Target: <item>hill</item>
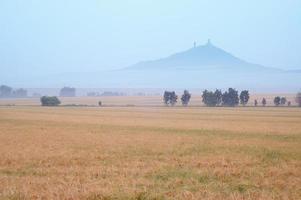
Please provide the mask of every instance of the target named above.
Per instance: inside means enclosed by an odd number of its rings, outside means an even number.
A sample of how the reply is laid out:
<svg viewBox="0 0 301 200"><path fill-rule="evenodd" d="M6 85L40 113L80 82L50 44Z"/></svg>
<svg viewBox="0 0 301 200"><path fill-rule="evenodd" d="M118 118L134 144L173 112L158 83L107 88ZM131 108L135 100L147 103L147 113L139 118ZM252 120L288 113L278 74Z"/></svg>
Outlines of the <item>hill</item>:
<svg viewBox="0 0 301 200"><path fill-rule="evenodd" d="M266 71L282 71L274 68L268 68L260 65L249 63L236 57L222 49L215 46L208 40L207 44L199 46L197 46L186 51L180 52L164 58L152 61L148 61L140 62L125 69L140 70L202 70L218 70L227 71L231 70L244 71L265 70Z"/></svg>
<svg viewBox="0 0 301 200"><path fill-rule="evenodd" d="M207 44L199 46L156 60L140 62L131 66L119 70L103 71L96 71L81 73L67 73L34 75L31 73L23 76L15 75L17 77L2 77L3 84L32 87L62 87L66 85L77 87L96 88L165 88L209 89L233 87L239 89L248 89L259 92L295 92L300 90L301 70L292 70L288 71L280 69L267 67L257 64L250 63L241 59L214 45L209 40Z"/></svg>

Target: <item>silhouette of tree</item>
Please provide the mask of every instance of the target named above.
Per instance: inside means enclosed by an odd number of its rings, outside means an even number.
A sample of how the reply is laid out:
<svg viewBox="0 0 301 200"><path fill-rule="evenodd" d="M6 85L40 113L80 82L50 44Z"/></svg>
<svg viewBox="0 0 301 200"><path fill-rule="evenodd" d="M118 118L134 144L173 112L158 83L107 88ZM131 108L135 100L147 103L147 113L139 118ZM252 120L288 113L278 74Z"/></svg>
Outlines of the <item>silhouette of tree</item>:
<svg viewBox="0 0 301 200"><path fill-rule="evenodd" d="M204 90L202 94L202 102L207 106L213 107L219 105L220 105L222 97L222 94L220 90L217 90L214 92L206 90Z"/></svg>
<svg viewBox="0 0 301 200"><path fill-rule="evenodd" d="M222 94L221 90L216 89L214 93L216 100L216 105L220 105L222 102Z"/></svg>
<svg viewBox="0 0 301 200"><path fill-rule="evenodd" d="M300 92L296 95L296 99L295 99L297 104L298 104L299 107L301 107L301 92Z"/></svg>
<svg viewBox="0 0 301 200"><path fill-rule="evenodd" d="M281 97L280 103L282 106L286 104L287 101L285 97Z"/></svg>
<svg viewBox="0 0 301 200"><path fill-rule="evenodd" d="M174 106L176 104L177 100L178 97L174 91L170 92L169 91L165 91L164 94L163 98L164 100L165 105L169 105Z"/></svg>
<svg viewBox="0 0 301 200"><path fill-rule="evenodd" d="M239 96L240 100L240 103L244 106L248 103L249 99L249 92L247 90L243 90L240 94L240 98Z"/></svg>
<svg viewBox="0 0 301 200"><path fill-rule="evenodd" d="M238 105L239 102L238 91L232 88L229 88L228 91L224 92L222 98L222 104L226 106L234 106Z"/></svg>
<svg viewBox="0 0 301 200"><path fill-rule="evenodd" d="M265 98L263 98L262 101L262 106L266 106L267 102Z"/></svg>
<svg viewBox="0 0 301 200"><path fill-rule="evenodd" d="M275 106L279 106L281 102L281 97L278 96L274 98L274 102Z"/></svg>
<svg viewBox="0 0 301 200"><path fill-rule="evenodd" d="M184 93L181 98L182 104L183 106L187 106L190 100L191 96L192 95L188 92L190 91L184 90Z"/></svg>
<svg viewBox="0 0 301 200"><path fill-rule="evenodd" d="M254 106L256 106L257 108L258 102L255 98L254 102Z"/></svg>
<svg viewBox="0 0 301 200"><path fill-rule="evenodd" d="M1 85L0 88L0 98L11 97L12 93L12 88L8 86L4 85Z"/></svg>

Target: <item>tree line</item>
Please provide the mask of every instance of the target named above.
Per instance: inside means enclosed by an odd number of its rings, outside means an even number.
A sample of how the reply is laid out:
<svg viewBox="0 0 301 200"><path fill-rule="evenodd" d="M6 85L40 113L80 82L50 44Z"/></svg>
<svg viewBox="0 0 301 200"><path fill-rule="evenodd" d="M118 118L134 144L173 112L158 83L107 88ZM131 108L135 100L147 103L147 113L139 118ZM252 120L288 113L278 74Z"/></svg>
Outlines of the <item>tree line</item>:
<svg viewBox="0 0 301 200"><path fill-rule="evenodd" d="M221 90L217 89L214 91L204 90L202 93L202 101L206 106L210 107L223 106L234 107L240 105L245 106L248 104L250 97L249 91L248 90L244 90L239 93L238 91L230 87L227 91L223 92ZM165 91L163 97L164 104L167 106L173 106L177 103L178 97L178 96L175 91ZM283 105L291 106L291 102L287 101L286 97L284 97L276 96L273 102L275 106L285 106ZM183 106L187 106L188 105L191 98L191 95L188 90L184 90L184 92L181 97L181 102ZM296 94L296 102L300 107L301 105L301 93ZM262 106L266 106L267 102L266 98L264 98L260 101ZM258 106L259 102L256 98L254 101L254 106Z"/></svg>
<svg viewBox="0 0 301 200"><path fill-rule="evenodd" d="M228 106L233 107L239 105L245 106L248 104L250 97L249 90L244 90L239 93L238 91L232 88L230 88L224 92L218 89L214 91L204 90L202 93L202 101L205 105L210 107L221 106ZM28 91L22 88L14 89L10 86L4 85L0 85L0 98L23 98L28 96ZM168 106L174 106L178 100L178 96L175 91L165 91L163 97L164 104ZM60 100L55 96L43 96L40 98L42 106L56 106L61 104ZM76 97L76 89L71 87L62 87L59 93L59 96L64 97ZM291 102L284 97L276 96L273 101L275 106L285 106L283 105L291 106ZM192 95L190 94L188 90L184 90L184 91L180 99L183 106L188 106ZM256 98L254 101L254 106L257 106L261 103L262 106L266 106L267 102L266 98L262 98L260 102ZM301 105L301 91L296 96L295 100L299 107Z"/></svg>
<svg viewBox="0 0 301 200"><path fill-rule="evenodd" d="M238 91L230 87L227 91L223 92L217 89L214 91L204 90L202 93L202 101L205 105L209 107L224 106L234 107L239 105L246 106L250 99L250 95L248 90L244 90L239 93ZM165 91L163 95L163 101L166 106L175 106L178 100L178 96L175 91ZM42 106L57 106L61 104L60 100L55 96L41 96L41 102ZM291 106L291 102L284 97L276 96L273 101L275 106L283 106L287 104L287 106ZM180 99L183 106L188 106L192 95L190 94L188 90L184 90L184 91ZM301 92L296 95L296 102L301 108ZM261 105L266 107L267 102L266 98L261 99ZM254 106L258 106L258 102L256 98L254 101ZM99 106L102 105L101 101L98 102Z"/></svg>
<svg viewBox="0 0 301 200"><path fill-rule="evenodd" d="M5 85L1 85L0 88L0 98L23 98L27 97L28 93L26 92L28 91L22 88L14 89L12 87Z"/></svg>
<svg viewBox="0 0 301 200"><path fill-rule="evenodd" d="M22 88L14 89L12 87L5 85L1 85L0 88L0 98L23 98L28 97L28 91ZM75 97L76 95L76 89L71 87L64 87L60 89L59 96L64 97ZM41 95L37 93L33 93L32 95L33 97L37 97L41 96Z"/></svg>

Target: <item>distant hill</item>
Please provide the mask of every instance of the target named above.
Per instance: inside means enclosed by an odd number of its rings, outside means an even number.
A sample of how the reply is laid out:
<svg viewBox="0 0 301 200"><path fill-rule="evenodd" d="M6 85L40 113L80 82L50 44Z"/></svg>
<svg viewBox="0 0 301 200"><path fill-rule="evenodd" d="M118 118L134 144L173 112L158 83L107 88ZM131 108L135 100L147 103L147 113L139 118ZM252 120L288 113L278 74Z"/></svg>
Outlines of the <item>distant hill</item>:
<svg viewBox="0 0 301 200"><path fill-rule="evenodd" d="M125 69L138 70L216 70L229 71L233 70L238 71L256 71L260 70L269 71L283 71L278 69L272 68L268 68L260 65L249 63L240 59L225 51L215 46L208 40L207 44L200 46L195 47L183 52L177 53L165 58L160 59L159 60L140 62Z"/></svg>
<svg viewBox="0 0 301 200"><path fill-rule="evenodd" d="M74 87L105 88L162 88L166 89L170 88L205 89L209 89L233 87L239 89L249 89L254 91L267 92L295 92L301 90L300 82L301 78L301 70L291 70L289 71L275 68L271 68L256 64L253 64L236 57L222 49L214 46L209 40L207 44L189 49L158 60L140 62L131 66L119 70L103 71L99 71L80 73L63 73L50 75L45 73L40 76L30 74L21 76L17 75L15 78L6 76L2 78L3 83L12 85L36 87L62 87L66 85L70 85Z"/></svg>

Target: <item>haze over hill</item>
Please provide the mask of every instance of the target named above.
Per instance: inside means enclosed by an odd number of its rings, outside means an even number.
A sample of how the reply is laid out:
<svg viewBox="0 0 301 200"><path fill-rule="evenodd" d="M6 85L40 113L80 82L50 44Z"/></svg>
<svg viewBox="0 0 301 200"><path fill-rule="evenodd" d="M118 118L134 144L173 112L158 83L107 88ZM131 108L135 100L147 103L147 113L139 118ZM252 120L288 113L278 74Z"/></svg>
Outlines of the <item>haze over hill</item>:
<svg viewBox="0 0 301 200"><path fill-rule="evenodd" d="M170 88L212 88L243 87L265 91L291 91L295 92L301 88L297 83L300 78L301 60L301 39L300 13L301 1L297 0L287 1L260 0L248 1L235 0L230 2L217 0L206 1L192 0L179 1L165 0L155 0L103 1L97 0L79 1L44 0L46 1L0 1L0 84L10 85L15 88L60 88L66 86L88 88L94 87L101 88ZM207 45L207 38L212 38L212 42ZM197 41L199 45L193 46L193 41Z"/></svg>
<svg viewBox="0 0 301 200"><path fill-rule="evenodd" d="M205 45L196 46L183 52L176 53L170 56L156 60L140 62L131 66L123 68L119 70L101 71L95 71L83 73L69 72L71 73L59 73L45 76L29 75L20 78L15 78L15 82L19 81L19 85L26 84L42 87L46 87L50 85L56 87L67 85L78 87L113 88L192 88L225 88L229 87L242 88L248 88L252 90L264 92L269 91L294 92L300 89L298 82L301 78L301 74L299 70L286 70L275 68L267 67L257 64L253 64L238 58L208 41Z"/></svg>
<svg viewBox="0 0 301 200"><path fill-rule="evenodd" d="M259 91L293 91L299 89L298 81L301 77L299 70L292 71L269 67L251 63L238 58L224 50L215 46L209 39L206 45L194 46L194 47L185 51L174 54L165 58L149 61L144 61L128 67L121 71L116 71L114 72L120 76L129 77L127 84L148 87L168 87L207 88L233 87L240 88L244 87Z"/></svg>
<svg viewBox="0 0 301 200"><path fill-rule="evenodd" d="M172 55L168 57L157 60L151 61L141 62L132 66L126 69L149 70L209 70L213 70L230 71L231 70L247 72L250 71L262 70L269 71L275 71L279 72L279 69L263 67L264 66L249 63L236 57L222 49L217 47L211 43L210 38L207 43L207 44L199 46L195 46L189 50L177 53Z"/></svg>

